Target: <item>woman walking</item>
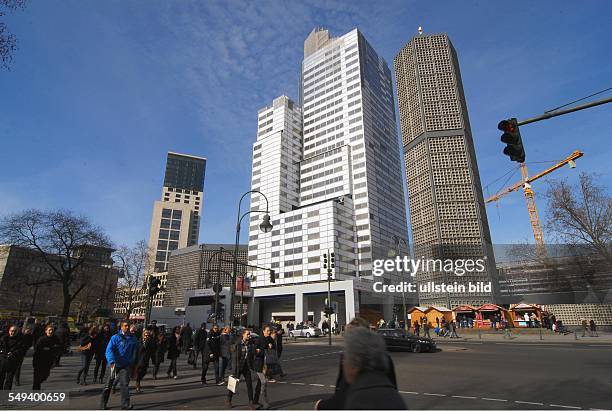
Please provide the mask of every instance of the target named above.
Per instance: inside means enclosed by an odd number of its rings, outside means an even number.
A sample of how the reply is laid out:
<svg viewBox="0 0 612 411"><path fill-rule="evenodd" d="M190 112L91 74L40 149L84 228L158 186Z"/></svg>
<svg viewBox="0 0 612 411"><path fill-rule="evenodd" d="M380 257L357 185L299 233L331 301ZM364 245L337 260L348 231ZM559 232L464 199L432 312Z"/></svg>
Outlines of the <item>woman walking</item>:
<svg viewBox="0 0 612 411"><path fill-rule="evenodd" d="M170 361L170 364L167 373L168 378L170 378L172 373L174 379L177 379L177 361L180 354L180 344L181 338L180 334L181 328L180 326L175 326L173 330L172 334L168 340L168 353L167 357Z"/></svg>
<svg viewBox="0 0 612 411"><path fill-rule="evenodd" d="M147 372L150 360L156 355L157 348L156 343L151 331L146 328L143 333L143 336L138 348L136 364L136 392L141 393L141 382Z"/></svg>
<svg viewBox="0 0 612 411"><path fill-rule="evenodd" d="M85 386L90 365L97 348L98 341L97 336L97 326L92 326L89 330L87 335L83 336L80 342L79 349L81 353L81 368L78 373L77 378L77 384Z"/></svg>
<svg viewBox="0 0 612 411"><path fill-rule="evenodd" d="M22 344L22 337L16 325L11 325L7 334L3 335L0 341L0 389L5 390L11 390L14 378L15 375L19 366L19 359L23 351Z"/></svg>
<svg viewBox="0 0 612 411"><path fill-rule="evenodd" d="M63 347L62 343L54 334L55 330L52 325L47 325L44 331L44 335L38 339L34 347L33 366L34 370L33 383L33 390L40 390L42 382L46 380L50 374L50 371Z"/></svg>
<svg viewBox="0 0 612 411"><path fill-rule="evenodd" d="M167 349L167 340L163 331L158 333L156 341L156 351L153 360L154 365L153 378L155 381L157 378L157 376L161 363L163 363Z"/></svg>

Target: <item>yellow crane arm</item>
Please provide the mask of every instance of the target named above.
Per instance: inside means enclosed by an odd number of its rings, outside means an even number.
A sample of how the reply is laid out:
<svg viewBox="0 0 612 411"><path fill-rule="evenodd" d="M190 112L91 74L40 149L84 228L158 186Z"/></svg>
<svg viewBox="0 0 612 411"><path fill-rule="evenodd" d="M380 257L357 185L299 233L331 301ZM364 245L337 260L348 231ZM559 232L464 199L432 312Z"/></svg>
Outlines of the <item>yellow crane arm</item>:
<svg viewBox="0 0 612 411"><path fill-rule="evenodd" d="M485 200L485 203L493 202L498 200L504 196L521 188L522 188L525 183L530 183L552 172L577 159L583 156L585 154L579 150L575 150L572 154L562 161L539 173L527 178L526 180L518 182L513 185L494 195Z"/></svg>

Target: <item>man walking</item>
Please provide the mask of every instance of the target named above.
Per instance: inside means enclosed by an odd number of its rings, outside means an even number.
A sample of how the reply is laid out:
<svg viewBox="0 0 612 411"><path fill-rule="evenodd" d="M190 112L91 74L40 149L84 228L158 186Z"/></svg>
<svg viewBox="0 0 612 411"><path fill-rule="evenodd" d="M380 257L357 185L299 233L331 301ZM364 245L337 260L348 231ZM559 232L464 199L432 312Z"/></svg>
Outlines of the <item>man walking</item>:
<svg viewBox="0 0 612 411"><path fill-rule="evenodd" d="M180 333L181 339L181 347L184 355L185 354L189 351L188 350L192 345L193 335L193 331L191 327L190 328L190 323L187 323L182 329Z"/></svg>
<svg viewBox="0 0 612 411"><path fill-rule="evenodd" d="M450 323L451 333L450 338L459 338L459 337L456 330L457 328L457 324L455 320L452 320Z"/></svg>
<svg viewBox="0 0 612 411"><path fill-rule="evenodd" d="M196 370L198 357L200 356L205 348L205 346L207 339L207 332L206 328L207 326L205 322L202 322L200 328L196 332L194 336L194 340L193 349L195 353L195 357L193 367ZM206 358L202 357L203 366Z"/></svg>
<svg viewBox="0 0 612 411"><path fill-rule="evenodd" d="M589 331L589 328L587 322L585 318L582 319L582 324L583 332L582 337L585 337L587 332Z"/></svg>
<svg viewBox="0 0 612 411"><path fill-rule="evenodd" d="M128 322L124 320L120 325L120 331L116 334L112 336L107 347L106 354L107 361L110 367L110 374L107 384L102 392L101 405L101 409L107 409L108 400L116 378L120 379L119 380L121 395L121 409L131 409L129 390L129 384L131 371L136 361L137 343L135 337L131 335Z"/></svg>
<svg viewBox="0 0 612 411"><path fill-rule="evenodd" d="M220 336L221 336L218 325L214 323L213 327L206 340L205 348L202 354L202 370L201 381L202 385L206 385L206 375L210 362L214 362L215 383L218 385L223 385L220 383L219 364L219 360L221 353L221 343Z"/></svg>
<svg viewBox="0 0 612 411"><path fill-rule="evenodd" d="M271 330L270 326L264 326L263 331L263 335L259 337L257 341L255 342L254 369L257 374L258 379L255 390L254 403L257 404L261 396L264 409L268 409L269 405L267 393L267 379L263 371L265 363L266 350L274 349L274 342L271 337Z"/></svg>
<svg viewBox="0 0 612 411"><path fill-rule="evenodd" d="M254 369L254 350L253 345L249 343L250 335L250 331L247 329L243 329L242 338L234 345L234 354L232 357L232 376L239 380L241 376L244 376L249 400L249 408L253 410L258 408L253 401L253 391L251 371ZM225 403L226 408L231 409L232 407L232 398L234 393L228 389L227 397Z"/></svg>

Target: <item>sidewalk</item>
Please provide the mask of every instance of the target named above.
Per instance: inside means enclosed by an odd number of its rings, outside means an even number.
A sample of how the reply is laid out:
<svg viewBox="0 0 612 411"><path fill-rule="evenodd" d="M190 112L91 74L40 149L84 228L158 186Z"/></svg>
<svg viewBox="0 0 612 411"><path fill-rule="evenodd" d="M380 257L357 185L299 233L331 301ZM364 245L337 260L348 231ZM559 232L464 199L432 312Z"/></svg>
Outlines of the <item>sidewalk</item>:
<svg viewBox="0 0 612 411"><path fill-rule="evenodd" d="M599 332L597 337L591 337L587 334L584 338L581 332L575 334L571 333L566 335L553 333L552 331L543 329L541 333L532 329L527 332L520 332L527 330L513 329L510 338L504 338L504 331L493 331L487 330L479 333L473 330L469 332L463 333L458 329L459 338L453 339L433 336L436 343L450 343L471 341L472 342L510 342L551 343L592 344L599 344L612 345L612 333L604 332Z"/></svg>

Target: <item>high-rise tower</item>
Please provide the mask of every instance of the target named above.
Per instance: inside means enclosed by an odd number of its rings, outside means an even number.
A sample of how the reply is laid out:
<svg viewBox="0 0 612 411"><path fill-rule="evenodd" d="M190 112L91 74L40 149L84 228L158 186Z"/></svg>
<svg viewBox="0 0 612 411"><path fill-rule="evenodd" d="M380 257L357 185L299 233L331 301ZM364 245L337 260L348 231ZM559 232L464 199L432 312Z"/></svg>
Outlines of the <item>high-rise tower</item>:
<svg viewBox="0 0 612 411"><path fill-rule="evenodd" d="M400 120L409 197L410 215L415 256L436 259L484 259L486 270L458 276L440 271L419 272L416 277L419 284L428 282L445 283L492 282L492 293L419 293L421 305L444 305L450 307L467 304L476 305L494 301L497 287L495 265L476 158L456 52L446 34L418 35L404 46L395 58L395 68L397 83Z"/></svg>
<svg viewBox="0 0 612 411"><path fill-rule="evenodd" d="M249 263L275 269L276 282L272 285L266 271L257 271L253 285L267 306L261 312L274 312L280 317L307 320L312 315L315 321L320 321L328 272L322 265L324 253L334 253L335 265L332 274L332 300L344 306L339 322L349 320L365 305L373 305L376 310L385 310L386 318L391 318L394 301L400 299L374 293L371 284L373 260L387 258L390 248L395 250L399 244L401 254L407 253L407 228L401 172L401 160L396 129L391 73L385 61L374 50L357 29L334 39L325 29L315 29L305 41L300 88L300 107L284 96L274 99L273 104L260 110L258 117L258 136L253 148L253 166L252 189L262 191L269 200L273 227L271 233L262 233L259 229L261 215L252 214L249 236ZM259 194L252 194L251 210L265 210L265 201ZM399 273L391 272L378 279L386 284L400 283ZM295 301L283 304L280 296L275 304L267 295L295 295Z"/></svg>
<svg viewBox="0 0 612 411"><path fill-rule="evenodd" d="M167 272L168 257L173 250L198 244L206 158L169 152L167 156L167 160L161 200L155 201L150 232L149 246L152 251L151 261L155 272Z"/></svg>

